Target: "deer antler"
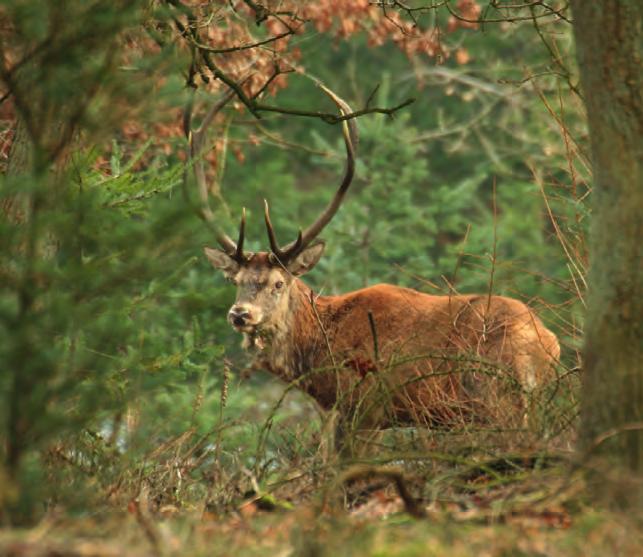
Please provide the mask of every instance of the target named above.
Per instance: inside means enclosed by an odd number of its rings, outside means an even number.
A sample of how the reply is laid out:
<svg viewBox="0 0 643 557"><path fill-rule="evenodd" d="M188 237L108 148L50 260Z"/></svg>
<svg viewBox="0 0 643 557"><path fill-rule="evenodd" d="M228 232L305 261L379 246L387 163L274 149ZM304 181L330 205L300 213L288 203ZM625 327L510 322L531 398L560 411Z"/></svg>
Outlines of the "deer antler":
<svg viewBox="0 0 643 557"><path fill-rule="evenodd" d="M354 176L355 166L355 148L358 137L356 124L354 119L342 121L343 135L346 147L347 159L346 167L343 179L335 195L326 208L314 222L304 231L300 231L296 240L284 248L280 248L270 219L268 202L264 202L265 206L265 220L272 253L282 264L286 264L304 250L318 235L334 216L341 204ZM352 112L350 106L342 99L324 85L319 84L323 91L328 94L339 108L343 116Z"/></svg>
<svg viewBox="0 0 643 557"><path fill-rule="evenodd" d="M195 130L191 130L191 120L192 104L189 105L184 116L184 131L187 137L189 145L189 158L193 167L201 202L201 212L204 219L214 226L217 241L227 254L239 262L243 262L246 257L243 251L243 247L245 236L245 207L242 212L237 244L226 234L222 231L210 207L209 202L208 188L203 163L203 152L207 129L216 116L235 95L235 90L231 90L208 110L199 128Z"/></svg>

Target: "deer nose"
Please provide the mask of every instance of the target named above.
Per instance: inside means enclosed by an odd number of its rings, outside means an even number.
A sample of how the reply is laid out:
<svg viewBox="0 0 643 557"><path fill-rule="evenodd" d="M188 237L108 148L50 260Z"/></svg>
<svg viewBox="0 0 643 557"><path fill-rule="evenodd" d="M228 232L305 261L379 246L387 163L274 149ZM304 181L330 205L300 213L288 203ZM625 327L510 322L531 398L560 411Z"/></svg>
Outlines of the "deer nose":
<svg viewBox="0 0 643 557"><path fill-rule="evenodd" d="M245 307L241 306L234 306L229 310L228 317L232 324L239 327L245 325L247 321L251 320L251 315L249 311Z"/></svg>

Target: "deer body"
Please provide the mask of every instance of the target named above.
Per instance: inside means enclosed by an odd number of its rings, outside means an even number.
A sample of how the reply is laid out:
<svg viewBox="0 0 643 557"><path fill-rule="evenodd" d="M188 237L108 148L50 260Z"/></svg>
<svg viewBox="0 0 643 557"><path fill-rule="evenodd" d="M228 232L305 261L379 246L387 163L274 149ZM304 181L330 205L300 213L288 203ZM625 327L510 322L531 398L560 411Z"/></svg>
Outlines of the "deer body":
<svg viewBox="0 0 643 557"><path fill-rule="evenodd" d="M293 278L271 318L244 333L244 346L255 354L254 367L265 369L287 382L294 382L326 409L337 408L343 417L366 428L385 427L397 424L447 425L471 421L515 424L524 421L525 395L550 378L559 353L558 341L525 304L513 299L497 296L432 296L410 289L383 284L336 296L317 296L301 279ZM265 267L267 254L255 254L257 268Z"/></svg>
<svg viewBox="0 0 643 557"><path fill-rule="evenodd" d="M255 365L301 387L325 409L337 408L344 422L360 428L378 428L400 423L443 425L473 421L506 425L521 424L529 410L528 395L550 378L561 351L557 340L528 307L518 300L500 296L478 295L431 296L411 289L382 284L336 296L318 296L298 277L312 269L322 255L325 245L315 239L336 213L353 178L357 134L354 120L347 120L343 128L347 157L346 173L334 197L316 221L284 248L278 244L266 204L264 213L271 251L252 253L244 252L245 218L243 214L237 243L219 231L216 237L222 249L204 248L209 261L237 286L237 299L227 315L231 325L244 335L244 346L255 354ZM203 127L191 136L191 158L196 158L203 142ZM207 188L199 161L195 162L195 172L203 201L207 201ZM345 116L351 108L335 94L324 88ZM212 214L206 206L204 216L212 221ZM211 110L205 121L211 121L216 110Z"/></svg>

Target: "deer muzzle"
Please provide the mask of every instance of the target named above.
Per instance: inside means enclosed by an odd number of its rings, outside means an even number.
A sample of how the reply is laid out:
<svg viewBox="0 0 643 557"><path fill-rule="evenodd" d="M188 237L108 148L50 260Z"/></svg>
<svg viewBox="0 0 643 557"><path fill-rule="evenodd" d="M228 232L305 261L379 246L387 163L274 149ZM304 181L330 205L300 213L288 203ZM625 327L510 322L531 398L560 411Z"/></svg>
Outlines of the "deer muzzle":
<svg viewBox="0 0 643 557"><path fill-rule="evenodd" d="M235 304L228 312L228 320L233 327L234 328L240 331L247 332L255 328L260 321L260 314L255 309L248 306Z"/></svg>

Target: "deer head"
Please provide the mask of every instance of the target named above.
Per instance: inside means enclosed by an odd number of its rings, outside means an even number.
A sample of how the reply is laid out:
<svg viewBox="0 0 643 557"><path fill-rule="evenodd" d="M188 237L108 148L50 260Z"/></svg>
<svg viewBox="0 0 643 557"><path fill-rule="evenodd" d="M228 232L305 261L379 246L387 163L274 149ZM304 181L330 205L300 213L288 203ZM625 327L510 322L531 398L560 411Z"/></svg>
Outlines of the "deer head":
<svg viewBox="0 0 643 557"><path fill-rule="evenodd" d="M244 251L245 225L245 208L242 212L237 243L215 226L216 238L220 248L205 248L205 254L213 266L223 272L224 276L238 287L236 300L228 313L228 320L236 330L252 335L277 328L287 322L293 303L293 287L297 278L313 268L323 254L324 243L316 239L338 210L354 176L357 133L355 122L351 119L342 123L347 159L344 177L335 195L326 208L310 226L299 233L294 241L282 247L278 241L271 221L268 202L264 200L264 214L270 250L256 253ZM210 110L198 132L190 134L190 151L201 196L204 206L204 217L213 222L213 216L207 204L207 187L200 157L206 127L232 95L228 95ZM352 111L346 102L324 86L319 85L337 105L344 116Z"/></svg>

